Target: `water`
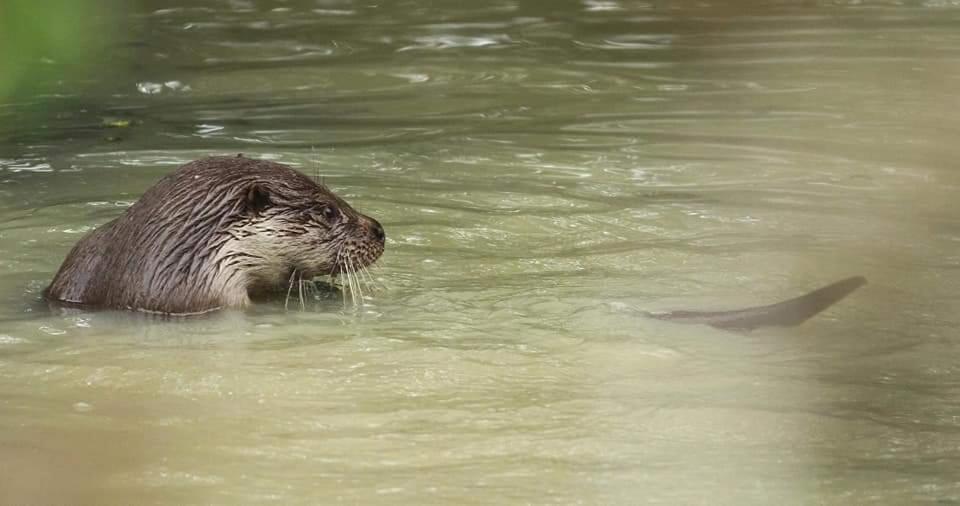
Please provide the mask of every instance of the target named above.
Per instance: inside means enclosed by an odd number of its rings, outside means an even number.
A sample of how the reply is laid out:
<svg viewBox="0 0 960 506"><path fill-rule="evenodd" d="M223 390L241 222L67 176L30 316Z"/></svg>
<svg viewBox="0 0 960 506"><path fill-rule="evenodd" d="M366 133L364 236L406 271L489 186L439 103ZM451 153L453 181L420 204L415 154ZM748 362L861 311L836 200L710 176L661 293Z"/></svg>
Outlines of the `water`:
<svg viewBox="0 0 960 506"><path fill-rule="evenodd" d="M0 503L411 504L960 504L960 304L955 288L960 281L956 91L960 78L960 8L950 2L778 2L767 6L704 2L387 2L234 1L145 2L119 14L125 29L84 76L36 83L36 92L0 110ZM323 177L340 195L384 224L389 240L376 277L384 287L359 307L328 301L306 311L270 306L182 322L157 322L112 312L52 314L39 303L40 292L81 234L117 215L157 179L185 161L209 154L238 153L279 160ZM867 275L871 284L803 327L738 334L644 319L637 310L734 307L771 302L852 274Z"/></svg>

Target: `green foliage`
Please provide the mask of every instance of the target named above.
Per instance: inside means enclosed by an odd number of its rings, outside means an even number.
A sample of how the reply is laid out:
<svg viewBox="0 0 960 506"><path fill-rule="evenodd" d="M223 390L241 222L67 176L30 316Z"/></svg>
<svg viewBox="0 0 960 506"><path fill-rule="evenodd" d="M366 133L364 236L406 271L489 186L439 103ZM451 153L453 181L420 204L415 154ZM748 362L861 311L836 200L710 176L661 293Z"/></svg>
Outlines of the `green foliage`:
<svg viewBox="0 0 960 506"><path fill-rule="evenodd" d="M0 102L4 101L17 92L27 89L36 80L46 76L63 76L80 67L89 59L89 48L94 36L103 36L94 32L94 16L108 3L88 2L77 0L0 0Z"/></svg>

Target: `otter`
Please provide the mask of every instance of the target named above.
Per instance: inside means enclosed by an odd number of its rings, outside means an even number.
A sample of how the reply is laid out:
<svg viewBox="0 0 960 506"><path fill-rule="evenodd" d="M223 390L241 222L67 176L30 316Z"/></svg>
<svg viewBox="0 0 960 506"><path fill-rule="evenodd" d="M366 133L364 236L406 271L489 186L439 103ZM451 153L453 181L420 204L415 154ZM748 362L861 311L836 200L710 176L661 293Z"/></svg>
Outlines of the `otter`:
<svg viewBox="0 0 960 506"><path fill-rule="evenodd" d="M187 163L155 184L121 216L91 232L74 246L43 295L48 301L74 306L121 309L168 315L195 315L226 308L245 308L255 299L290 290L294 279L310 279L319 275L351 275L374 263L384 251L385 233L379 222L358 212L324 186L283 164L237 156L233 157L211 157ZM858 275L777 304L725 311L692 311L644 312L644 316L680 323L704 324L726 330L748 331L763 326L796 326L831 306L867 282Z"/></svg>
<svg viewBox="0 0 960 506"><path fill-rule="evenodd" d="M309 279L321 275L350 275L374 263L384 251L385 233L379 222L358 212L323 185L285 165L238 155L234 157L210 157L187 163L149 188L142 197L119 217L87 234L72 249L44 293L48 301L95 308L122 309L171 315L194 315L226 308L245 308L256 298L288 290L294 279Z"/></svg>

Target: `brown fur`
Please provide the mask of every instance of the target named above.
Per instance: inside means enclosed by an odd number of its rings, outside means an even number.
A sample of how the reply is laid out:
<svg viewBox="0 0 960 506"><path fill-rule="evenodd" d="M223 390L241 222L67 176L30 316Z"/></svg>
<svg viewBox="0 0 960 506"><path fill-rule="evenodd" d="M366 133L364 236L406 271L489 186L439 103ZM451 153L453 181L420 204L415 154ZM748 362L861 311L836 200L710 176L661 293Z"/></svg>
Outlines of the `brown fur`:
<svg viewBox="0 0 960 506"><path fill-rule="evenodd" d="M251 295L267 291L282 291L294 276L305 279L322 274L339 274L371 264L384 252L384 234L379 222L357 212L322 185L282 164L239 157L210 157L188 163L155 184L121 216L88 234L75 245L44 294L49 300L92 306L174 314L200 313L226 307L243 307L249 304Z"/></svg>

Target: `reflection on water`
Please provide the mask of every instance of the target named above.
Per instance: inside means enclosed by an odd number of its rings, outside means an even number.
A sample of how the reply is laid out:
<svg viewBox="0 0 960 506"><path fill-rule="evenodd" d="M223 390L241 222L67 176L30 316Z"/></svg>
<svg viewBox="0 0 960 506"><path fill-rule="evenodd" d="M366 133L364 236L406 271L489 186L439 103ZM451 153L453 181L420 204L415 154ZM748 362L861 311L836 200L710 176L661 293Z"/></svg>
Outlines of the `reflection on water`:
<svg viewBox="0 0 960 506"><path fill-rule="evenodd" d="M180 3L146 1L125 16L130 33L84 82L38 83L38 92L0 109L0 503L414 503L759 504L960 502L960 390L957 329L958 245L955 92L960 73L960 9L947 2L782 2L762 7L737 3L585 2L398 2L209 0ZM328 185L387 228L387 251L375 276L385 285L362 308L326 303L316 310L284 312L279 305L195 320L163 322L120 313L49 312L38 297L70 246L93 227L110 220L177 164L208 154L237 152L284 161L311 173L319 166ZM872 284L804 327L743 335L643 319L638 310L733 307L771 302L852 274L866 275Z"/></svg>

